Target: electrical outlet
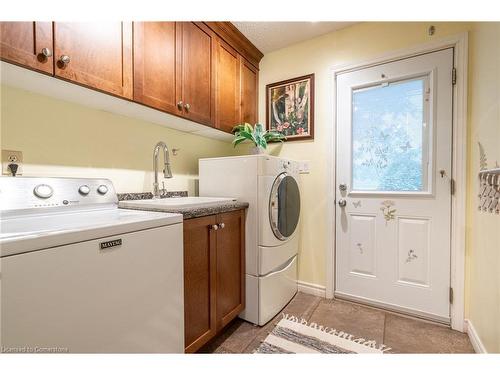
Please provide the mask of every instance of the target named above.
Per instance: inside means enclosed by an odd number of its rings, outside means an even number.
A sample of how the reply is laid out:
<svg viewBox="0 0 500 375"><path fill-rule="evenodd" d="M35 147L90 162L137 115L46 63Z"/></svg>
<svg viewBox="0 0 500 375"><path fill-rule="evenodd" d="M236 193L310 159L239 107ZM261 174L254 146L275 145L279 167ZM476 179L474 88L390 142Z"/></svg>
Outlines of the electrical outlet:
<svg viewBox="0 0 500 375"><path fill-rule="evenodd" d="M18 169L16 175L22 175L23 171L23 155L21 151L6 150L2 150L1 154L2 158L2 175L12 175L11 171L8 166L11 164L18 164Z"/></svg>
<svg viewBox="0 0 500 375"><path fill-rule="evenodd" d="M302 174L309 174L310 172L310 161L308 160L301 160L303 161L299 161L299 173Z"/></svg>

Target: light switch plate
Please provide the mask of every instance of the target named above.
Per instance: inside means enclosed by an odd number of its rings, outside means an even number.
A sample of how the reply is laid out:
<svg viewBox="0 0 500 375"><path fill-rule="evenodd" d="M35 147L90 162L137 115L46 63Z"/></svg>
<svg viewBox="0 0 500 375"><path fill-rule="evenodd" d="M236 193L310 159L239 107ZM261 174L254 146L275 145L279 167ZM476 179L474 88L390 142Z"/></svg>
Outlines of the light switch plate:
<svg viewBox="0 0 500 375"><path fill-rule="evenodd" d="M2 150L1 154L2 164L2 175L12 175L8 165L12 163L18 164L18 169L16 175L22 175L23 171L23 156L22 151Z"/></svg>
<svg viewBox="0 0 500 375"><path fill-rule="evenodd" d="M308 160L304 160L299 162L299 173L302 174L309 174L310 172L310 161Z"/></svg>

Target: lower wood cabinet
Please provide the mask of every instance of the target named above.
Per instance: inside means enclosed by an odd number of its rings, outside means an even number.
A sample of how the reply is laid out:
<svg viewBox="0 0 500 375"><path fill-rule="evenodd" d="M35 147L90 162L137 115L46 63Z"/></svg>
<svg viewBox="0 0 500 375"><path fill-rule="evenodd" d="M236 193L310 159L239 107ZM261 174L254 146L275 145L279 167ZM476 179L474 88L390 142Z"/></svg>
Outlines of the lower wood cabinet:
<svg viewBox="0 0 500 375"><path fill-rule="evenodd" d="M190 353L195 352L212 338L240 313L244 308L245 295L244 274L245 250L244 246L245 210L241 210L221 214L191 219L184 221L184 293L185 315L185 352Z"/></svg>

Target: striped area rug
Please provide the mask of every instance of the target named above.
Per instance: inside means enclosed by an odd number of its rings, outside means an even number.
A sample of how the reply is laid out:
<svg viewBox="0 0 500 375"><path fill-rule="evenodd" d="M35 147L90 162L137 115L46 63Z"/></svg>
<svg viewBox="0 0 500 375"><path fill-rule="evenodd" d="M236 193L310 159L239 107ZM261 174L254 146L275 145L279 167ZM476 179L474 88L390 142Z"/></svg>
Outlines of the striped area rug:
<svg viewBox="0 0 500 375"><path fill-rule="evenodd" d="M342 354L365 353L372 353L381 354L387 352L391 349L382 344L378 344L374 341L361 338L357 338L350 334L313 323L309 324L306 320L287 315L283 315L283 317L255 352L264 354L297 353L317 353Z"/></svg>

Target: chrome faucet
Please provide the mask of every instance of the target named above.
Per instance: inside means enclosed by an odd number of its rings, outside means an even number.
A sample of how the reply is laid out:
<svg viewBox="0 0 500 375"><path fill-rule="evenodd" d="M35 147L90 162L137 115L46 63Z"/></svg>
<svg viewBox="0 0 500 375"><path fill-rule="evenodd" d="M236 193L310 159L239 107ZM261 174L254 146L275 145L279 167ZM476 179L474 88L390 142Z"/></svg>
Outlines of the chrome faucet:
<svg viewBox="0 0 500 375"><path fill-rule="evenodd" d="M163 171L164 175L164 178L173 178L172 174L170 164L169 152L168 147L164 142L160 141L156 145L154 149L153 156L154 181L153 188L153 197L157 198L161 197L160 192L158 180L158 160L160 151L163 147L164 153L164 167Z"/></svg>

